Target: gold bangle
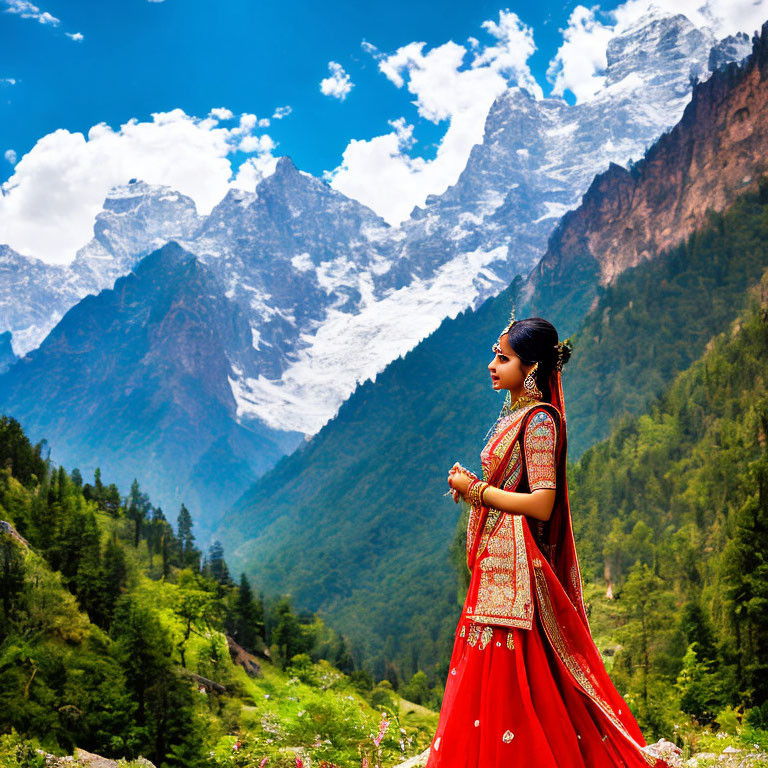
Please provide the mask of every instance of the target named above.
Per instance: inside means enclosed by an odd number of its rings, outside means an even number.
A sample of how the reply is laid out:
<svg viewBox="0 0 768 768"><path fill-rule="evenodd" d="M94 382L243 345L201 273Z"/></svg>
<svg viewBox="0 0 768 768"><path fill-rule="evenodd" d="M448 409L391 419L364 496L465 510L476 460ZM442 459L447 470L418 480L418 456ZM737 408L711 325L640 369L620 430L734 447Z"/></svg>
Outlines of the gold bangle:
<svg viewBox="0 0 768 768"><path fill-rule="evenodd" d="M483 505L482 497L483 493L489 484L487 482L478 480L476 482L472 482L469 487L467 493L467 499L473 506L478 507Z"/></svg>

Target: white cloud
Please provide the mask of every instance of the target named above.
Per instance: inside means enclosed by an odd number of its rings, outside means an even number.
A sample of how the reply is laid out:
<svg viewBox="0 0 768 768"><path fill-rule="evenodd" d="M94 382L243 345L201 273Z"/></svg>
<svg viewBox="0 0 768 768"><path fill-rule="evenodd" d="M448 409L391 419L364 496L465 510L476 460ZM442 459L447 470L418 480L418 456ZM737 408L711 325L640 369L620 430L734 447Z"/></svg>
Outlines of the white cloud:
<svg viewBox="0 0 768 768"><path fill-rule="evenodd" d="M414 143L413 128L403 117L391 122L392 132L366 140L352 140L346 148L340 166L326 174L333 187L371 207L394 225L407 217L414 206L422 204L428 194L438 194L454 183L465 166L472 146L482 141L485 119L495 98L513 83L525 87L538 99L543 95L527 64L527 60L536 49L531 28L524 24L515 13L502 10L497 21L485 21L482 26L492 39L486 46L478 45L475 37L469 39L473 59L467 64L468 47L450 41L425 51L426 42L411 42L389 55L383 54L365 40L361 46L377 59L380 71L398 88L406 87L416 98L414 103L420 116L434 123L449 122L433 161L411 156L408 152Z"/></svg>
<svg viewBox="0 0 768 768"><path fill-rule="evenodd" d="M292 108L288 105L276 107L271 119L281 119L291 114Z"/></svg>
<svg viewBox="0 0 768 768"><path fill-rule="evenodd" d="M578 101L584 101L593 96L604 84L605 78L601 73L607 68L606 50L608 42L615 34L614 29L599 22L595 15L596 8L587 9L583 6L577 6L569 18L567 27L562 32L564 41L549 65L547 76L553 84L553 95L563 95L566 90L570 90Z"/></svg>
<svg viewBox="0 0 768 768"><path fill-rule="evenodd" d="M18 81L14 78L0 78L0 84L15 85Z"/></svg>
<svg viewBox="0 0 768 768"><path fill-rule="evenodd" d="M333 61L329 61L328 68L331 73L329 77L323 79L320 83L320 90L325 95L331 96L340 100L344 100L354 85L351 81L349 74L344 69L342 65Z"/></svg>
<svg viewBox="0 0 768 768"><path fill-rule="evenodd" d="M589 8L581 5L575 7L562 34L563 42L550 64L547 75L553 86L553 94L560 95L569 89L575 96L577 101L585 101L594 96L604 82L602 73L606 66L606 47L611 38L627 29L645 14L654 9L665 13L684 14L695 26L709 26L718 38L742 31L750 34L761 26L768 16L768 0L698 0L629 0L613 10L602 12L598 4Z"/></svg>
<svg viewBox="0 0 768 768"><path fill-rule="evenodd" d="M15 150L11 149L7 149L4 154L4 158L12 165L16 163L17 157Z"/></svg>
<svg viewBox="0 0 768 768"><path fill-rule="evenodd" d="M66 32L65 34L70 38L75 41L82 41L84 38L83 34L79 32L73 33Z"/></svg>
<svg viewBox="0 0 768 768"><path fill-rule="evenodd" d="M210 110L209 115L215 118L220 121L229 120L234 118L234 115L232 111L224 107L220 107L218 108L214 108Z"/></svg>
<svg viewBox="0 0 768 768"><path fill-rule="evenodd" d="M50 262L67 263L91 237L94 219L111 187L135 177L151 183L168 185L194 199L201 213L207 213L233 187L252 189L258 181L275 169L274 142L267 134L255 135L254 115L243 115L236 127L219 126L219 118L213 115L200 119L176 109L169 112L152 114L152 121L140 122L133 118L116 130L104 123L92 126L86 135L59 129L43 137L15 165L13 175L3 184L0 199L0 229L3 233L3 242L18 251ZM234 179L229 155L238 149L254 155L242 163ZM219 115L229 111L219 107Z"/></svg>
<svg viewBox="0 0 768 768"><path fill-rule="evenodd" d="M42 10L27 0L3 0L6 6L5 12L19 15L23 18L33 19L41 23L55 26L59 24L61 20Z"/></svg>

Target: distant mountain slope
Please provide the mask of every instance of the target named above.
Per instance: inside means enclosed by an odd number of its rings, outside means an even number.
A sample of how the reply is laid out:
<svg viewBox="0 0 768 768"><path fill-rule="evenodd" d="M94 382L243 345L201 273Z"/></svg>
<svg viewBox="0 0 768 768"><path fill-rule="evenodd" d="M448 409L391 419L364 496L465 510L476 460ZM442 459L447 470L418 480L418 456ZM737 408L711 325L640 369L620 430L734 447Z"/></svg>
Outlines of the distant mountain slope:
<svg viewBox="0 0 768 768"><path fill-rule="evenodd" d="M251 368L251 328L236 304L225 298L213 274L193 256L172 242L143 259L130 275L118 279L114 288L88 297L70 310L38 349L16 362L0 379L0 410L20 420L33 440L48 439L54 460L91 473L98 464L124 487L129 487L133 477L141 477L155 500L168 510L184 502L194 511L203 528L261 472L294 446L300 437L283 432L276 433L257 423L251 430L237 423L235 402L227 379L232 365Z"/></svg>
<svg viewBox="0 0 768 768"><path fill-rule="evenodd" d="M11 333L6 331L6 332L0 334L0 373L6 370L16 359L11 343Z"/></svg>

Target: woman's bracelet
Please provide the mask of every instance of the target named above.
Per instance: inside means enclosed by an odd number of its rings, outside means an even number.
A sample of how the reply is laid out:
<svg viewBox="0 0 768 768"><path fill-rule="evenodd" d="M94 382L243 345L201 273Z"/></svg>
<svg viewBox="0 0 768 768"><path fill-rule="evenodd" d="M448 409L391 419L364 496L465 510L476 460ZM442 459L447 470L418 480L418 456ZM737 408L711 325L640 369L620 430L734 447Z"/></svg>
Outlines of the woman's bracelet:
<svg viewBox="0 0 768 768"><path fill-rule="evenodd" d="M489 486L489 483L479 480L479 478L475 478L470 483L467 489L466 497L468 502L475 507L479 507L483 505L483 495L485 491Z"/></svg>

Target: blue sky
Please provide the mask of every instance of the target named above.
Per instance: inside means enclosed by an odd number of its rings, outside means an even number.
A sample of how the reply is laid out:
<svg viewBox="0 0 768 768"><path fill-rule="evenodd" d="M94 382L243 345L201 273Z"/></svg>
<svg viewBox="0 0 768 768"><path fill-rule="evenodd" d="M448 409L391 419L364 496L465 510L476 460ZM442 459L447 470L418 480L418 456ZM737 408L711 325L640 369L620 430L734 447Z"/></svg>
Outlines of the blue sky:
<svg viewBox="0 0 768 768"><path fill-rule="evenodd" d="M472 144L482 140L483 121L495 97L508 87L524 86L538 98L552 95L573 102L588 99L599 90L608 40L646 12L651 1L725 34L745 27L751 32L768 14L768 0L610 0L594 6L551 2L504 4L482 0L391 0L387 3L333 0L329 2L202 0L0 0L0 241L29 256L66 263L90 237L93 221L109 189L134 177L169 186L191 196L204 214L233 186L252 189L282 155L290 155L300 169L329 181L336 189L368 205L394 225L432 193L441 193L461 172Z"/></svg>
<svg viewBox="0 0 768 768"><path fill-rule="evenodd" d="M392 2L319 2L223 0L108 1L44 0L37 6L60 20L59 25L48 25L7 12L0 13L0 78L15 78L16 86L1 88L0 150L13 149L20 157L42 136L59 128L83 132L103 120L115 128L130 118L149 119L151 113L181 107L187 114L204 115L215 106L269 117L278 106L290 105L293 112L270 131L283 154L290 154L299 167L316 175L336 166L347 143L353 137L370 137L388 130L387 120L404 114L418 124L419 150L428 157L443 130L418 116L408 93L393 86L378 70L375 60L360 47L364 39L387 53L412 41L425 41L430 48L450 40L461 42L472 36L483 39L482 21L498 17L501 8L509 8L534 29L537 49L529 63L540 84L547 86L545 71L562 40L557 28L565 26L573 3L542 2L507 6L485 0L462 2L415 0ZM322 95L318 83L328 75L328 61L340 62L355 84L344 102ZM14 170L6 160L0 178L6 180ZM79 43L66 36L66 32L84 35Z"/></svg>

